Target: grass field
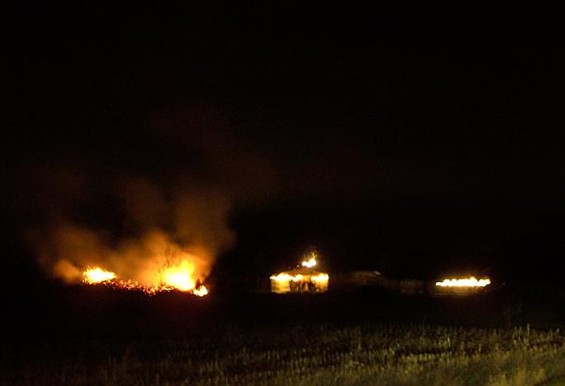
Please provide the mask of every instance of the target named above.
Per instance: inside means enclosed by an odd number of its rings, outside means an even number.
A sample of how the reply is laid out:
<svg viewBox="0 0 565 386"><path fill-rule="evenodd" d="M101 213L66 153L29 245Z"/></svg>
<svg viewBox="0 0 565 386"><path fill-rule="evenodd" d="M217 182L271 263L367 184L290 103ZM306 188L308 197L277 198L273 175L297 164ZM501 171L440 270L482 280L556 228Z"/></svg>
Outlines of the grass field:
<svg viewBox="0 0 565 386"><path fill-rule="evenodd" d="M540 331L527 328L501 329L484 329L413 325L348 324L306 326L293 324L267 328L256 326L226 326L222 329L179 339L151 338L118 339L114 338L47 340L19 343L3 353L2 383L17 385L60 384L75 385L230 385L234 384L281 385L336 385L341 384L402 385L533 385L565 378L565 335L558 330Z"/></svg>
<svg viewBox="0 0 565 386"><path fill-rule="evenodd" d="M375 307L385 304L385 298L351 296L339 297L267 297L232 299L189 299L171 294L159 299L117 294L103 290L89 290L85 292L68 292L64 301L45 305L29 312L30 306L18 303L26 315L16 320L19 328L6 332L1 347L1 383L15 385L388 385L559 385L565 378L565 333L557 326L523 324L510 326L494 312L498 303L487 298L469 299L434 299L390 298L388 307Z"/></svg>

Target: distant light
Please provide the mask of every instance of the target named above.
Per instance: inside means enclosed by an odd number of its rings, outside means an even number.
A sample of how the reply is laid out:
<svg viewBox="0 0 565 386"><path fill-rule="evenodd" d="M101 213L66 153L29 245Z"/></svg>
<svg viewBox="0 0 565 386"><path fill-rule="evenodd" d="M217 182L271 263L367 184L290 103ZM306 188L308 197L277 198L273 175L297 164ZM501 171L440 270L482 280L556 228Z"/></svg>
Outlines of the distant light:
<svg viewBox="0 0 565 386"><path fill-rule="evenodd" d="M470 278L452 279L445 279L441 281L436 282L435 285L441 287L467 287L465 288L474 287L485 287L491 284L490 278L479 279L479 280L474 277L468 277Z"/></svg>

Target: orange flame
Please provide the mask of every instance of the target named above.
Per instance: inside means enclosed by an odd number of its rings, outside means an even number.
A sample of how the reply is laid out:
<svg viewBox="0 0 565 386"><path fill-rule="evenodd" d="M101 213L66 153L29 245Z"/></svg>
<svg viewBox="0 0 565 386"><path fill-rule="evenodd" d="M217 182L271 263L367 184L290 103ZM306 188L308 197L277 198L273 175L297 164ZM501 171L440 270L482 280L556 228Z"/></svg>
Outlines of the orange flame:
<svg viewBox="0 0 565 386"><path fill-rule="evenodd" d="M149 295L153 295L159 292L177 290L194 294L201 297L208 294L208 289L197 280L194 279L194 265L187 260L183 260L178 266L168 267L160 274L155 282L146 283L128 279L122 279L118 277L116 273L104 269L100 267L87 267L83 273L83 283L90 285L99 284L104 284L119 289L141 291Z"/></svg>
<svg viewBox="0 0 565 386"><path fill-rule="evenodd" d="M445 279L440 282L435 282L436 286L443 287L485 287L491 284L490 278L486 278L478 280L474 277L468 277L470 278L454 279Z"/></svg>
<svg viewBox="0 0 565 386"><path fill-rule="evenodd" d="M199 288L195 288L192 292L194 295L202 297L207 295L209 292L207 288L203 285L202 284Z"/></svg>
<svg viewBox="0 0 565 386"><path fill-rule="evenodd" d="M189 291L195 289L196 283L193 279L194 265L185 260L183 260L179 266L172 267L165 270L162 275L162 281L165 286L169 286L173 288L177 289L181 291Z"/></svg>
<svg viewBox="0 0 565 386"><path fill-rule="evenodd" d="M296 282L300 282L306 279L308 279L314 282L323 283L327 283L329 280L329 275L325 273L318 273L310 275L306 277L301 274L294 275L294 276L287 273L279 273L278 275L274 275L270 276L270 279L279 282L287 282L291 281Z"/></svg>
<svg viewBox="0 0 565 386"><path fill-rule="evenodd" d="M277 293L300 292L324 292L328 289L329 277L327 273L313 271L315 270L311 269L317 265L317 255L316 251L312 251L307 255L306 255L301 263L302 268L298 267L296 269L270 276L271 284L271 291Z"/></svg>
<svg viewBox="0 0 565 386"><path fill-rule="evenodd" d="M312 268L317 265L317 260L316 262L317 254L314 252L313 252L308 256L309 258L309 259L302 261L301 265L304 267L308 268Z"/></svg>
<svg viewBox="0 0 565 386"><path fill-rule="evenodd" d="M83 273L83 281L88 284L94 284L112 280L116 278L116 273L104 270L99 267L88 267Z"/></svg>

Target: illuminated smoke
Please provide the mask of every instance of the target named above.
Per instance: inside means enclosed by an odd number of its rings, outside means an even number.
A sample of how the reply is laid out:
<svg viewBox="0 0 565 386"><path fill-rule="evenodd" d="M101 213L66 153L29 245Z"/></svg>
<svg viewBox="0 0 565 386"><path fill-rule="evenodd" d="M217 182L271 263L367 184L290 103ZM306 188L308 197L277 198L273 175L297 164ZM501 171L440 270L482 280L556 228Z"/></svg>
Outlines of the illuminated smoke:
<svg viewBox="0 0 565 386"><path fill-rule="evenodd" d="M89 267L97 267L115 274L117 278L153 285L166 281L178 282L178 288L192 286L196 281L203 282L210 273L217 257L234 246L237 237L227 224L234 205L255 201L268 190L272 180L269 168L261 158L247 151L239 141L216 124L202 123L201 116L213 113L204 111L196 122L190 113L170 113L165 120L157 119L156 128L141 133L143 140L132 139L132 144L123 148L125 162L117 163L96 153L83 155L73 151L68 158L47 165L32 165L34 178L30 184L34 188L35 212L42 214L32 218L27 237L33 243L39 263L50 274L69 283L83 282L83 273ZM181 284L183 279L170 272L172 267L185 267L184 272L191 272L190 284ZM120 154L116 143L108 143L109 148ZM133 154L134 162L128 159L128 154Z"/></svg>

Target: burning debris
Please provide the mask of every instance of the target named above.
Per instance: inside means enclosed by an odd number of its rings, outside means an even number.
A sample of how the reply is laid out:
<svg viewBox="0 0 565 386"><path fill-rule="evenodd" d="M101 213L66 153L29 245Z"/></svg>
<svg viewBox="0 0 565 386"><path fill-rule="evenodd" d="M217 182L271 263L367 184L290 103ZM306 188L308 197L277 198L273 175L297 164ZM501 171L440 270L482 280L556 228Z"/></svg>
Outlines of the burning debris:
<svg viewBox="0 0 565 386"><path fill-rule="evenodd" d="M273 178L269 164L261 157L250 152L223 124L216 111L202 107L178 106L151 114L149 124L135 131L141 135L129 144L151 144L150 149L130 148L127 154L133 157L130 162L115 164L113 156L105 162L88 151L70 152L69 158L49 165L34 165L33 173L24 173L30 188L25 191L41 192L37 199L25 200L25 212L42 214L31 218L25 223L23 238L33 246L38 265L50 276L69 284L105 285L118 288L140 290L150 294L174 289L202 296L209 291L202 285L210 273L216 258L236 245L236 235L229 222L234 204L258 201L269 191ZM116 150L123 151L121 142ZM30 202L37 206L28 208Z"/></svg>
<svg viewBox="0 0 565 386"><path fill-rule="evenodd" d="M152 283L145 283L132 280L121 279L113 272L105 270L99 267L88 267L84 270L82 282L87 285L104 284L119 289L141 291L149 295L153 295L160 292L176 290L191 293L197 296L204 296L208 294L208 289L198 280L193 280L194 266L187 261L183 261L180 266L167 269L162 273L159 281Z"/></svg>
<svg viewBox="0 0 565 386"><path fill-rule="evenodd" d="M449 279L444 279L443 281L434 283L436 286L443 287L468 288L477 287L483 288L491 284L491 280L487 278L477 280L475 277L468 277L470 278L455 279L457 278Z"/></svg>
<svg viewBox="0 0 565 386"><path fill-rule="evenodd" d="M480 293L486 290L491 284L491 280L488 278L484 278L478 279L472 276L465 278L447 278L436 282L432 293L440 295L447 295L462 296Z"/></svg>
<svg viewBox="0 0 565 386"><path fill-rule="evenodd" d="M97 234L72 227L62 229L57 243L49 244L42 251L46 257L45 261L52 269L54 276L69 284L80 283L88 285L95 285L99 284L122 290L136 290L152 295L159 292L176 290L202 296L209 292L202 284L210 272L215 251L202 245L184 246L174 241L164 232L155 230L139 238L125 241L110 249ZM50 260L56 255L60 257L50 265ZM48 247L54 245L53 249Z"/></svg>
<svg viewBox="0 0 565 386"><path fill-rule="evenodd" d="M271 292L276 293L321 293L327 291L329 280L329 275L326 273L316 271L311 269L317 265L317 252L311 252L304 261L302 261L301 265L295 269L279 273L279 274L270 276L271 284Z"/></svg>

